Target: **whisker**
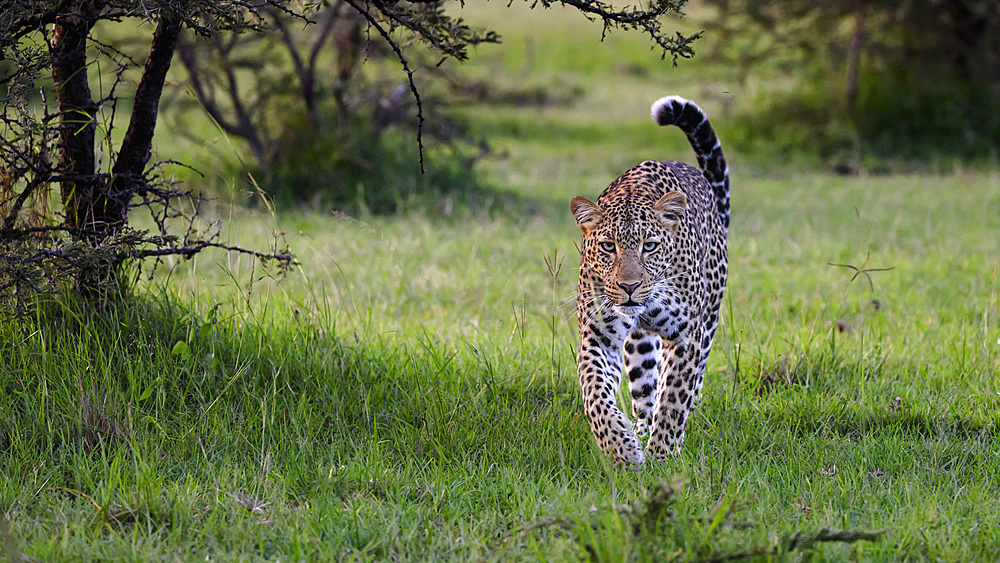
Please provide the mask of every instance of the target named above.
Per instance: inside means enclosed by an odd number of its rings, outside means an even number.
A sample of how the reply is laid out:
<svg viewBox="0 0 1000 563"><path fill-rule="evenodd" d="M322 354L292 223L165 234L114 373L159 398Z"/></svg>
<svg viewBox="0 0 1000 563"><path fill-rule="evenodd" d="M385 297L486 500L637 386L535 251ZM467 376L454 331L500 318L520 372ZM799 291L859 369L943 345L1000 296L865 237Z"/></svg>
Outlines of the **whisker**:
<svg viewBox="0 0 1000 563"><path fill-rule="evenodd" d="M596 306L595 310L600 311L602 305L601 300L604 296L599 294L596 295L591 292L582 292L577 296L582 299L579 299L575 308L567 313L566 318L575 313L578 315L590 307ZM586 319L588 323L592 321L593 311Z"/></svg>
<svg viewBox="0 0 1000 563"><path fill-rule="evenodd" d="M567 313L565 318L569 318L570 316L574 314L578 315L586 310L588 305L594 305L595 303L594 301L590 301L579 305L572 310ZM591 321L590 316L588 316L587 321Z"/></svg>

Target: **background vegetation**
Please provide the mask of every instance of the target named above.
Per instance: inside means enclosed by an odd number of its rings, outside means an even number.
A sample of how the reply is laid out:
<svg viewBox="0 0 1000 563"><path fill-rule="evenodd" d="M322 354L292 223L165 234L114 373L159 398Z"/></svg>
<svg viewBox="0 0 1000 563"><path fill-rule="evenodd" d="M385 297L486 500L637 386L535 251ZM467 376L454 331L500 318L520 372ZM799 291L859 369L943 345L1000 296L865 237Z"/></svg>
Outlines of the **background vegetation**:
<svg viewBox="0 0 1000 563"><path fill-rule="evenodd" d="M741 148L806 153L825 166L840 172L907 170L948 170L956 159L996 162L1000 129L1000 5L987 0L814 2L807 0L709 0L710 9L700 21L715 35L729 39L714 44L710 56L739 70L741 87L749 90L737 120L746 124L731 139Z"/></svg>
<svg viewBox="0 0 1000 563"><path fill-rule="evenodd" d="M260 195L270 184L232 176L241 159L251 162L239 140L214 129L194 108L164 113L158 148L204 171L187 179L218 195L201 209L203 220L224 219L224 239L253 247L281 236L302 265L280 281L253 259L210 250L190 261L174 256L144 270L136 296L95 308L67 299L43 301L30 318L0 323L0 540L10 558L214 559L707 559L805 551L808 558L988 560L997 557L1000 338L997 286L1000 175L990 161L939 156L949 172L916 163L919 173L832 175L807 145L769 152L769 137L756 138L761 151L732 149L727 139L754 131L743 108L763 95L732 66L708 57L670 69L641 37L612 34L599 46L600 28L573 14L550 19L522 8L467 5L469 21L489 21L505 37L504 47L481 47L455 72L466 89L447 106L493 149L474 168L477 189L399 197L395 215L376 215L321 199L271 208ZM728 151L733 177L732 279L701 406L691 425L685 450L676 459L635 472L612 468L596 448L583 417L573 371L576 228L566 206L572 195L596 196L620 171L646 158L694 159L681 133L656 127L647 119L649 102L669 92L695 99L707 109ZM765 65L755 79L782 83L785 75ZM829 263L888 270L864 274ZM182 90L185 76L175 68L169 82ZM254 198L254 207L225 205ZM397 174L416 173L415 161Z"/></svg>

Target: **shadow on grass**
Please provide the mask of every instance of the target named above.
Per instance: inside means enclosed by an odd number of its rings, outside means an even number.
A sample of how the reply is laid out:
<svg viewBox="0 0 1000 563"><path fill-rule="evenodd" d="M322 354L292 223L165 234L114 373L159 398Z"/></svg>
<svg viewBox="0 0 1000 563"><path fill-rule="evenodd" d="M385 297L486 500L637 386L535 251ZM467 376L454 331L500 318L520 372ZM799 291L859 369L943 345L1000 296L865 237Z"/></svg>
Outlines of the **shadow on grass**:
<svg viewBox="0 0 1000 563"><path fill-rule="evenodd" d="M787 532L775 545L762 525L705 527L738 512L724 494L713 513L695 499L673 505L675 487L643 491L632 506L606 505L588 512L573 501L551 501L558 496L594 498L604 486L643 487L642 482L663 473L655 464L638 477L624 470L613 475L595 448L572 376L552 374L547 350L475 350L464 344L452 345L425 334L384 342L377 334L337 329L328 313L262 317L262 312L233 312L219 306L198 310L165 295L134 297L98 308L55 302L41 304L34 317L0 327L0 354L11 361L0 372L0 453L13 483L27 482L43 461L44 485L64 498L83 492L97 501L71 497L91 521L101 521L119 535L172 529L202 538L207 502L223 519L264 524L306 514L324 519L318 530L358 524L351 509L372 518L356 539L371 543L375 559L414 549L431 550L419 534L398 545L384 540L386 523L377 516L404 511L421 526L446 522L445 530L459 529L473 517L482 550L527 554L526 542L548 542L555 527L576 553L610 560L638 548L657 561L677 551L663 536L705 558L716 555L767 556L794 548L804 536L821 542L876 538L877 532L847 530L837 534ZM748 384L739 390L734 412L719 413L711 396L701 417L717 415L726 432L764 433L783 426L780 448L795 449L801 435L940 436L989 440L993 428L969 415L956 422L943 415L924 415L906 405L882 413L851 405L849 396L834 402L819 388L829 383L813 376L797 386L776 386L762 397ZM736 442L749 453L762 441L751 435ZM853 386L848 368L832 374ZM865 377L885 379L885 372L872 372Z"/></svg>
<svg viewBox="0 0 1000 563"><path fill-rule="evenodd" d="M430 163L425 175L417 170L418 160L414 159L371 175L345 174L337 171L309 170L294 173L278 170L254 173L254 182L246 182L241 191L247 197L238 203L254 207L260 200L258 188L264 192L277 211L320 211L351 216L420 214L445 220L464 219L476 216L526 218L546 213L555 206L556 201L541 194L530 194L493 185L483 180L471 162Z"/></svg>
<svg viewBox="0 0 1000 563"><path fill-rule="evenodd" d="M968 399L975 394L970 390L956 397L953 385L944 391L924 384L926 370L906 363L888 362L883 358L861 363L834 353L822 352L813 354L801 354L795 359L784 356L760 364L739 374L742 389L762 405L769 423L793 429L800 435L835 433L848 438L901 436L925 439L941 437L958 440L992 440L1000 431L1000 405L994 396L979 394L982 404L976 405Z"/></svg>
<svg viewBox="0 0 1000 563"><path fill-rule="evenodd" d="M254 464L263 452L343 463L358 459L383 468L444 464L476 468L487 460L526 474L550 474L571 466L599 475L604 469L594 464L591 440L572 378L535 372L550 361L545 350L481 351L445 343L426 335L390 341L364 334L341 334L328 315L258 318L252 313L227 312L217 305L201 313L165 295L134 297L96 308L55 301L40 304L34 317L6 325L0 350L8 365L0 374L0 449L34 455L43 452L53 455L67 445L86 451L140 442L211 462L223 459ZM752 414L738 406L743 423L793 429L797 436L835 434L851 438L896 436L988 441L996 437L999 420L982 409L957 410L937 401L940 396L894 401L891 382L905 366L868 366L864 372L868 399L859 398L860 380L852 363L817 355L762 387L771 372L745 373L741 393L760 407Z"/></svg>
<svg viewBox="0 0 1000 563"><path fill-rule="evenodd" d="M389 469L442 464L474 470L486 459L526 474L557 471L573 456L580 465L590 453L588 428L577 419L576 395L567 380L554 381L540 376L530 387L531 374L497 369L506 359L486 360L462 348L454 348L433 339L398 343L341 335L327 318L284 318L259 321L253 314L225 312L219 306L200 313L166 295L132 298L98 307L55 301L40 303L34 316L5 327L0 352L12 364L0 373L0 447L6 455L26 458L47 455L62 459L68 450L96 455L121 447L158 451L169 456L215 463L259 464L262 455L282 459L308 457L309 464L336 465L362 460L367 467ZM525 370L544 359L522 361ZM316 482L315 474L299 485L307 487ZM562 452L562 441L574 444Z"/></svg>

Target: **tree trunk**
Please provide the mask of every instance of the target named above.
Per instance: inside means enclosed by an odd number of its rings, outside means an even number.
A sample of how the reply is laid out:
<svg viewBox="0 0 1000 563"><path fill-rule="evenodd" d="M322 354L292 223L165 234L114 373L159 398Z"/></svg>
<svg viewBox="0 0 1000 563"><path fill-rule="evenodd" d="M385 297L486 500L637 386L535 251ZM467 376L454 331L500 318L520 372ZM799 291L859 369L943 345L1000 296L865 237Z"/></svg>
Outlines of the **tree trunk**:
<svg viewBox="0 0 1000 563"><path fill-rule="evenodd" d="M112 171L114 175L108 197L121 208L121 225L115 228L123 227L128 203L134 193L142 189L145 167L148 162L158 113L158 107L166 75L169 69L174 51L182 26L180 20L163 15L157 26L136 92L129 124Z"/></svg>
<svg viewBox="0 0 1000 563"><path fill-rule="evenodd" d="M864 41L864 29L867 16L868 4L867 0L859 0L856 10L855 17L855 27L848 48L848 57L845 90L845 94L846 104L849 109L853 109L857 94L858 71L860 63L860 57L863 49Z"/></svg>
<svg viewBox="0 0 1000 563"><path fill-rule="evenodd" d="M76 239L97 242L109 223L108 211L114 211L103 198L103 181L95 172L95 140L97 107L92 98L87 75L86 45L87 38L96 16L104 6L99 2L87 2L76 5L76 11L57 18L51 40L53 86L60 113L59 174L63 176L60 186L65 215L65 225Z"/></svg>
<svg viewBox="0 0 1000 563"><path fill-rule="evenodd" d="M972 62L985 34L989 28L989 22L985 14L990 8L977 6L978 2L971 2L963 0L948 0L941 3L944 18L942 18L950 33L954 43L951 50L951 59L960 78L965 81L973 81L975 73Z"/></svg>
<svg viewBox="0 0 1000 563"><path fill-rule="evenodd" d="M162 14L154 35L136 92L129 124L114 163L110 179L95 169L95 142L97 105L93 101L87 77L87 38L104 5L102 0L79 3L75 12L57 19L51 42L54 87L61 117L59 146L62 201L65 209L65 225L75 239L97 246L126 227L129 203L134 194L143 189L145 167L148 161L162 89L181 27L180 20ZM86 294L96 294L115 274L118 264L113 258L109 262L82 269L77 279L78 288Z"/></svg>

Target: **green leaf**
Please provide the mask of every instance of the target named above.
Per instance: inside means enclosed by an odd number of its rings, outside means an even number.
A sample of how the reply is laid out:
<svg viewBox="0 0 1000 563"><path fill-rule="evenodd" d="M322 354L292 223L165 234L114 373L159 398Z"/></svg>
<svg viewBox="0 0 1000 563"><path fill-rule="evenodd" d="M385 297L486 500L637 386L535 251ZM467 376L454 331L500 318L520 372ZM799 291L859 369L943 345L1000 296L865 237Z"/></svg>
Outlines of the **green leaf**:
<svg viewBox="0 0 1000 563"><path fill-rule="evenodd" d="M189 346L186 341L181 340L176 343L172 349L171 354L180 356L186 360L191 355Z"/></svg>

